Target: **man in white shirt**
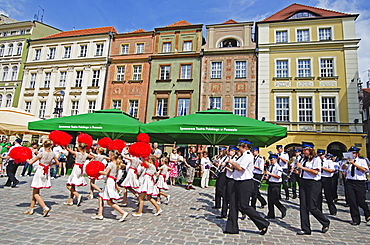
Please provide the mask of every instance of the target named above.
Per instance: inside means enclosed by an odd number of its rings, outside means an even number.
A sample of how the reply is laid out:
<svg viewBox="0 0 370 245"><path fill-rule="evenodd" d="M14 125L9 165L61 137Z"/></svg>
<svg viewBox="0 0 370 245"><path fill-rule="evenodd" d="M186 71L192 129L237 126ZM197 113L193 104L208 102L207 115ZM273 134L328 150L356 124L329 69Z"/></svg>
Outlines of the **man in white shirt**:
<svg viewBox="0 0 370 245"><path fill-rule="evenodd" d="M289 154L285 152L282 145L276 145L277 152L278 158L279 156L278 163L281 167L282 168L284 173L282 177L282 181L283 189L285 190L285 194L286 196L285 200L289 200L289 196L288 181L287 177L289 173Z"/></svg>

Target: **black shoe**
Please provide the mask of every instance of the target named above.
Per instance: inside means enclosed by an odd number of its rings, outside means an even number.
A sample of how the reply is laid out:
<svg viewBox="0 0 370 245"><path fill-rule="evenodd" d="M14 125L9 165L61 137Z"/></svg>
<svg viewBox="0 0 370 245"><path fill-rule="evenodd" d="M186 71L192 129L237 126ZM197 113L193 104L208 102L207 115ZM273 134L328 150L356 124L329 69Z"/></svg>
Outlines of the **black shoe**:
<svg viewBox="0 0 370 245"><path fill-rule="evenodd" d="M282 211L284 212L281 212L281 218L282 220L285 216L286 218L286 211Z"/></svg>
<svg viewBox="0 0 370 245"><path fill-rule="evenodd" d="M268 219L275 219L275 217L266 216L263 218Z"/></svg>
<svg viewBox="0 0 370 245"><path fill-rule="evenodd" d="M296 199L297 197L297 195L293 195L292 199Z"/></svg>
<svg viewBox="0 0 370 245"><path fill-rule="evenodd" d="M263 228L260 232L259 235L265 235L267 233L268 227Z"/></svg>
<svg viewBox="0 0 370 245"><path fill-rule="evenodd" d="M284 199L288 201L289 199L289 197L287 197Z"/></svg>
<svg viewBox="0 0 370 245"><path fill-rule="evenodd" d="M245 220L246 218L246 214L242 214L241 219L241 220Z"/></svg>
<svg viewBox="0 0 370 245"><path fill-rule="evenodd" d="M266 206L264 205L259 206L258 208L262 209Z"/></svg>
<svg viewBox="0 0 370 245"><path fill-rule="evenodd" d="M221 207L219 207L213 206L212 209L221 209Z"/></svg>
<svg viewBox="0 0 370 245"><path fill-rule="evenodd" d="M239 234L239 232L233 232L223 231L224 234Z"/></svg>
<svg viewBox="0 0 370 245"><path fill-rule="evenodd" d="M345 205L344 203L344 207L348 207L350 206L346 203Z"/></svg>
<svg viewBox="0 0 370 245"><path fill-rule="evenodd" d="M322 227L321 233L326 233L329 229L329 227Z"/></svg>
<svg viewBox="0 0 370 245"><path fill-rule="evenodd" d="M13 188L16 187L16 186L19 182L19 180L16 180L16 183L15 181L11 187Z"/></svg>
<svg viewBox="0 0 370 245"><path fill-rule="evenodd" d="M217 219L225 219L227 217L225 216L216 216Z"/></svg>
<svg viewBox="0 0 370 245"><path fill-rule="evenodd" d="M307 232L300 230L302 231L299 231L295 234L300 235L311 235L311 232Z"/></svg>
<svg viewBox="0 0 370 245"><path fill-rule="evenodd" d="M360 223L352 222L349 223L354 226L360 225Z"/></svg>
<svg viewBox="0 0 370 245"><path fill-rule="evenodd" d="M337 211L334 212L329 214L335 216L337 215Z"/></svg>
<svg viewBox="0 0 370 245"><path fill-rule="evenodd" d="M5 184L4 187L10 187L12 185L8 184Z"/></svg>

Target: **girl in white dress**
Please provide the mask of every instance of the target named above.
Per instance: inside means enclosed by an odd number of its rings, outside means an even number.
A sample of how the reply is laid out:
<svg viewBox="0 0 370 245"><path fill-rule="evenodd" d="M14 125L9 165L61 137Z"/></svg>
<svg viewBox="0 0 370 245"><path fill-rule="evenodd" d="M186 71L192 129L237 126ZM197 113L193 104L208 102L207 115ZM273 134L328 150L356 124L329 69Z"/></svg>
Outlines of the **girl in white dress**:
<svg viewBox="0 0 370 245"><path fill-rule="evenodd" d="M59 163L57 157L51 149L52 145L52 141L46 140L43 144L44 150L31 160L26 161L31 165L39 160L39 162L35 164L35 169L36 171L31 184L31 188L33 188L32 198L29 209L22 213L30 215L34 214L34 208L37 201L43 209L43 216L46 217L51 209L46 205L43 199L40 195L40 189L45 188L51 188L50 167L52 164L53 159L57 165Z"/></svg>
<svg viewBox="0 0 370 245"><path fill-rule="evenodd" d="M137 157L122 156L129 162L129 166L126 178L124 180L121 185L121 186L125 188L123 199L123 205L126 206L127 204L127 190L128 190L134 194L136 198L140 197L136 191L139 187L140 186L138 178L138 168L141 164L141 160Z"/></svg>
<svg viewBox="0 0 370 245"><path fill-rule="evenodd" d="M91 160L95 161L99 161L102 162L105 160L109 160L109 158L101 154L104 153L104 148L100 147L96 150L97 154L89 153L95 157ZM90 177L88 177L90 180L90 192L88 196L88 199L92 199L93 197L93 191L95 190L99 192L101 192L101 189L95 184L96 178L88 176ZM101 179L99 176L98 180Z"/></svg>
<svg viewBox="0 0 370 245"><path fill-rule="evenodd" d="M166 182L167 176L170 169L168 166L168 158L166 157L162 157L161 160L161 166L158 168L159 172L157 183L157 186L159 190L159 193L157 199L157 203L159 204L161 203L160 199L160 195L162 195L166 197L167 199L167 204L168 204L170 199L170 195L163 192L165 190L169 190L169 188Z"/></svg>
<svg viewBox="0 0 370 245"><path fill-rule="evenodd" d="M147 166L146 167L144 175L143 184L139 187L138 192L140 194L139 199L139 208L137 212L132 215L137 217L142 216L142 212L144 204L145 197L151 202L156 209L156 213L154 215L156 216L161 214L163 210L161 209L160 208L156 202L152 197L153 196L157 196L159 193L158 189L154 181L154 176L156 172L156 168L154 164L155 164L156 158L154 155L150 155L148 161L144 160L143 159L143 164Z"/></svg>
<svg viewBox="0 0 370 245"><path fill-rule="evenodd" d="M83 143L79 143L78 146L77 151L72 150L67 147L67 151L72 154L75 155L75 163L73 167L72 172L68 179L68 181L66 185L67 188L70 192L70 197L68 201L63 203L64 205L68 205L72 206L73 204L73 198L76 197L77 202L77 206L80 206L82 198L82 194L81 196L76 190L76 186L86 186L87 184L85 179L83 175L83 168L87 158L89 157L89 154L86 153L86 150L87 144ZM90 157L91 158L94 156L90 156Z"/></svg>
<svg viewBox="0 0 370 245"><path fill-rule="evenodd" d="M108 176L107 177L106 185L99 194L98 206L99 208L97 216L92 216L91 219L95 219L102 220L103 218L103 200L107 201L107 204L114 209L119 212L122 216L119 220L119 222L123 222L128 215L128 213L122 210L113 200L119 200L120 198L119 194L116 188L117 172L119 168L122 161L120 157L120 153L116 150L114 150L109 152L109 157L111 161L108 165L104 171L100 171L99 174Z"/></svg>

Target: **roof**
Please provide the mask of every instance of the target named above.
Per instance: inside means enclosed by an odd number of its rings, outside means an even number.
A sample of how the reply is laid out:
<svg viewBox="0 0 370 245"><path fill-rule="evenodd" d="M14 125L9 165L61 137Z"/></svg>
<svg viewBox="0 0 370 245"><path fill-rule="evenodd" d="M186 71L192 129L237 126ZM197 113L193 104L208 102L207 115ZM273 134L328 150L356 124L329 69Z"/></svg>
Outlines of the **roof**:
<svg viewBox="0 0 370 245"><path fill-rule="evenodd" d="M41 38L42 39L57 38L64 37L81 36L86 35L103 34L111 32L117 33L117 32L114 27L110 26L111 27L104 27L85 29L69 31L62 32L48 36Z"/></svg>
<svg viewBox="0 0 370 245"><path fill-rule="evenodd" d="M230 19L226 21L221 24L236 24L239 23L232 19Z"/></svg>
<svg viewBox="0 0 370 245"><path fill-rule="evenodd" d="M191 25L190 23L184 20L179 20L181 21L178 21L174 23L167 26L168 27L183 26Z"/></svg>
<svg viewBox="0 0 370 245"><path fill-rule="evenodd" d="M364 89L362 90L370 94L370 88L366 88Z"/></svg>
<svg viewBox="0 0 370 245"><path fill-rule="evenodd" d="M137 30L130 32L127 33L141 33L146 31L143 29L138 29Z"/></svg>
<svg viewBox="0 0 370 245"><path fill-rule="evenodd" d="M298 12L305 11L309 11L319 16L317 17L310 17L312 18L331 17L346 16L350 16L350 14L343 13L330 10L323 9L321 8L313 7L305 5L294 3L265 19L261 22L268 21L278 21L285 20L292 16L293 15Z"/></svg>

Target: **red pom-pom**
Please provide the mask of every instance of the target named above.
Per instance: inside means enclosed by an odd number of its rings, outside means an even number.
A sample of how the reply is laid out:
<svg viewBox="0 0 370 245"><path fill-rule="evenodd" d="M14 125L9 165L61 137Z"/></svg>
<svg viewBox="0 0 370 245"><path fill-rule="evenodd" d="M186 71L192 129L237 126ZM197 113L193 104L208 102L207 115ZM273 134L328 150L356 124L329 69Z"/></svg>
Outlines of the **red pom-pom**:
<svg viewBox="0 0 370 245"><path fill-rule="evenodd" d="M9 153L9 157L13 159L16 163L21 163L26 161L27 160L32 158L32 152L30 148L21 146L19 147L14 147Z"/></svg>
<svg viewBox="0 0 370 245"><path fill-rule="evenodd" d="M87 175L93 178L98 179L99 175L100 177L99 171L104 171L105 167L105 166L102 162L98 161L90 161L86 166L85 171Z"/></svg>
<svg viewBox="0 0 370 245"><path fill-rule="evenodd" d="M144 133L140 133L137 137L137 141L140 142L148 143L149 145L150 141L150 136L148 134Z"/></svg>
<svg viewBox="0 0 370 245"><path fill-rule="evenodd" d="M110 138L106 137L103 138L98 140L98 145L103 148L108 148L109 144L110 142L111 144L112 140Z"/></svg>
<svg viewBox="0 0 370 245"><path fill-rule="evenodd" d="M72 136L65 132L57 130L53 131L49 134L49 139L53 141L53 144L63 146L67 146L72 140Z"/></svg>
<svg viewBox="0 0 370 245"><path fill-rule="evenodd" d="M113 151L111 150L116 150L120 152L122 152L123 148L127 147L126 146L126 144L123 140L115 139L110 142L108 146L108 150Z"/></svg>
<svg viewBox="0 0 370 245"><path fill-rule="evenodd" d="M83 143L87 144L87 148L90 148L92 145L93 141L92 137L88 134L82 133L80 133L77 138L78 143Z"/></svg>
<svg viewBox="0 0 370 245"><path fill-rule="evenodd" d="M142 157L144 158L148 157L151 153L152 150L149 144L142 142L137 142L131 145L130 144L129 151L130 155L138 157Z"/></svg>

